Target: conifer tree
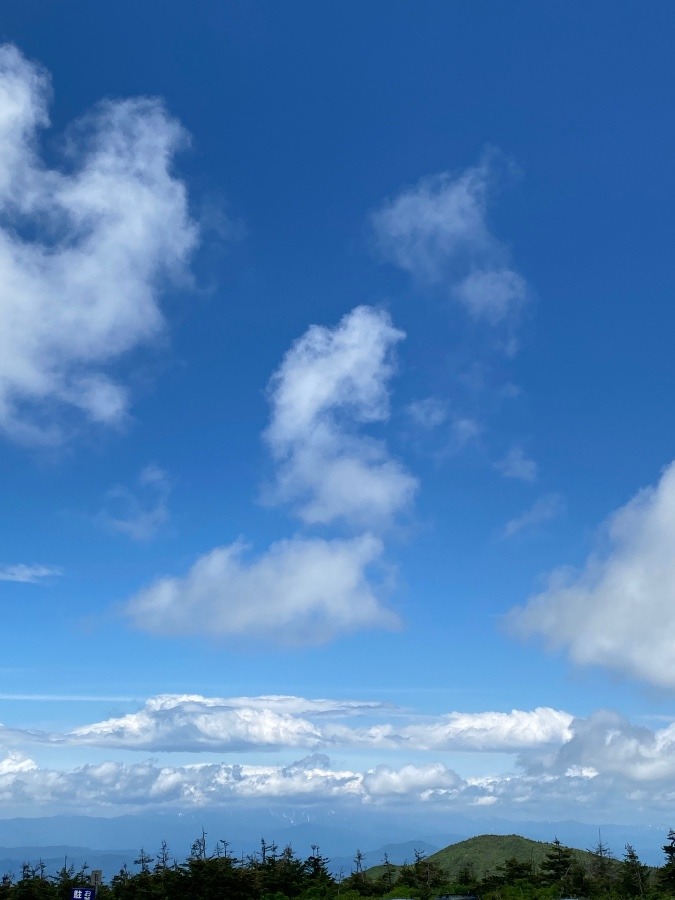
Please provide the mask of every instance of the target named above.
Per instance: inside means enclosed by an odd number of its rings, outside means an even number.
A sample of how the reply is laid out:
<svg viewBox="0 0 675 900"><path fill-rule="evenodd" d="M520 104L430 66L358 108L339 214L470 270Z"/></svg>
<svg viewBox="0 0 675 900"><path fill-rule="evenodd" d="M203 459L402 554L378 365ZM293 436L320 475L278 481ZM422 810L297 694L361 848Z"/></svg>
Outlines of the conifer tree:
<svg viewBox="0 0 675 900"><path fill-rule="evenodd" d="M661 847L666 857L666 860L663 866L659 871L658 878L659 886L670 895L675 896L675 831L671 828L668 834L667 843Z"/></svg>
<svg viewBox="0 0 675 900"><path fill-rule="evenodd" d="M649 885L649 867L641 863L637 853L632 845L628 843L625 848L624 857L618 874L618 887L622 896L628 898L636 898L643 897Z"/></svg>

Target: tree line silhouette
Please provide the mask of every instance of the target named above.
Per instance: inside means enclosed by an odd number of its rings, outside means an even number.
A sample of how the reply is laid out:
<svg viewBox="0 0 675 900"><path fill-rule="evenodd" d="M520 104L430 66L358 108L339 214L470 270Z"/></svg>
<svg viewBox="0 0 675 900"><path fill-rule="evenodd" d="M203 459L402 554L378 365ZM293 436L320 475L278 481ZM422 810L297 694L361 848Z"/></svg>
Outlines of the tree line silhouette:
<svg viewBox="0 0 675 900"><path fill-rule="evenodd" d="M626 845L622 858L618 860L601 840L585 855L563 845L556 837L540 864L510 858L490 873L476 879L469 864L450 877L434 859L416 851L414 862L395 867L384 854L382 865L371 871L363 869L363 854L357 850L350 873L332 872L318 845L313 845L311 854L302 860L289 845L282 849L262 839L259 851L236 857L225 840L219 840L209 853L204 831L194 842L187 860L180 862L173 858L165 840L153 857L142 848L130 872L126 865L96 892L96 900L269 900L358 900L362 898L419 898L423 900L462 895L491 900L555 900L562 897L595 900L657 900L675 896L675 831L671 829L664 847L664 865L654 868L643 864L631 844ZM71 900L73 888L88 887L92 879L86 864L77 872L66 860L57 875L47 875L43 861L33 865L24 863L20 874L5 873L0 882L0 900Z"/></svg>

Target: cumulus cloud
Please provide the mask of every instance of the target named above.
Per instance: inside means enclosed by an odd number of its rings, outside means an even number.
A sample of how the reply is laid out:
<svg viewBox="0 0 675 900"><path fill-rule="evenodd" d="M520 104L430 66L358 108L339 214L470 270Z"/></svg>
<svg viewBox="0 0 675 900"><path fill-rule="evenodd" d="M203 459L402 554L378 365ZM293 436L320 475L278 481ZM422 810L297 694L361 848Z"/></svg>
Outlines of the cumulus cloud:
<svg viewBox="0 0 675 900"><path fill-rule="evenodd" d="M382 442L355 431L362 426L386 420L389 416L387 384L393 372L392 350L405 335L396 329L385 312L362 306L353 310L333 329L314 325L291 347L270 383L272 415L265 437L278 466L274 500L293 503L302 521L311 524L325 524L340 520L359 526L382 526L391 522L393 516L410 502L416 488L416 481L399 462L391 458Z"/></svg>
<svg viewBox="0 0 675 900"><path fill-rule="evenodd" d="M640 491L630 502L612 515L606 527L607 551L590 556L580 572L554 571L547 589L510 613L506 621L513 631L521 635L542 635L553 648L565 648L575 663L603 666L654 685L671 688L675 685L675 464L670 463L657 485Z"/></svg>
<svg viewBox="0 0 675 900"><path fill-rule="evenodd" d="M7 807L18 809L37 806L43 810L78 810L111 808L124 811L152 808L214 808L240 800L283 801L308 801L361 794L359 773L329 769L320 758L295 766L204 764L177 766L163 766L153 761L129 764L110 761L69 770L58 770L39 767L34 761L14 754L10 759L0 761L0 801Z"/></svg>
<svg viewBox="0 0 675 900"><path fill-rule="evenodd" d="M333 766L328 758L318 753L290 765L208 763L171 766L152 760L136 763L109 761L68 769L44 768L29 758L15 753L0 760L0 802L15 815L39 810L41 815L62 812L116 811L214 809L258 802L268 808L277 804L328 804L331 810L374 804L391 811L402 806L428 814L434 809L448 813L475 812L487 806L492 814L537 818L544 804L551 819L586 816L597 821L618 811L629 797L634 819L665 815L672 806L673 793L667 780L637 781L628 773L598 773L571 766L565 773L513 773L465 778L443 763L380 765L359 769Z"/></svg>
<svg viewBox="0 0 675 900"><path fill-rule="evenodd" d="M240 542L215 549L199 558L185 577L163 577L139 593L126 604L126 613L135 626L150 633L168 635L201 635L215 637L244 637L274 641L290 645L322 642L337 635L368 627L394 627L397 623L396 616L383 606L368 578L368 570L379 561L383 548L379 538L366 534L352 539L293 538L275 543L262 555L250 561L245 557L245 546Z"/></svg>
<svg viewBox="0 0 675 900"><path fill-rule="evenodd" d="M16 752L12 751L0 761L0 778L11 777L38 769L36 763L28 758Z"/></svg>
<svg viewBox="0 0 675 900"><path fill-rule="evenodd" d="M572 715L563 711L546 708L525 711L466 713L454 712L424 719L374 701L320 700L283 696L221 698L196 695L161 695L149 699L140 710L121 716L80 726L66 734L2 731L2 738L6 743L11 736L41 742L158 751L212 751L275 750L302 747L313 750L334 747L434 751L438 750L512 752L563 744L571 739ZM365 718L376 722L363 724Z"/></svg>
<svg viewBox="0 0 675 900"><path fill-rule="evenodd" d="M171 167L176 151L187 141L184 131L156 99L141 98L104 102L70 131L63 169L49 168L41 161L38 140L41 130L48 126L49 75L37 65L25 59L13 45L0 46L0 429L10 436L23 441L56 442L65 438L67 414L75 412L94 423L118 424L128 410L127 390L109 369L124 354L161 333L165 324L157 300L167 279L180 273L197 242L197 230L189 215L185 185L172 174Z"/></svg>
<svg viewBox="0 0 675 900"><path fill-rule="evenodd" d="M564 513L566 505L563 497L556 493L550 493L537 498L533 504L520 515L508 521L504 527L502 535L506 538L510 538L523 531L536 528L556 518Z"/></svg>
<svg viewBox="0 0 675 900"><path fill-rule="evenodd" d="M629 778L637 782L664 782L675 777L675 725L671 723L666 727L654 730L633 724L625 717L613 711L598 710L586 719L576 719L571 727L569 740L559 747L551 748L543 756L534 748L522 754L521 764L527 773L534 774L565 775L571 773L584 772L587 777L614 776Z"/></svg>
<svg viewBox="0 0 675 900"><path fill-rule="evenodd" d="M365 773L363 777L362 786L367 798L375 800L391 797L410 797L411 795L423 798L433 791L453 789L458 790L463 782L455 773L439 763L422 766L406 765L398 769L387 766L379 766Z"/></svg>
<svg viewBox="0 0 675 900"><path fill-rule="evenodd" d="M278 712L269 707L245 708L228 705L204 707L203 698L177 698L171 703L168 698L160 698L160 703L150 701L143 710L74 730L67 737L75 743L93 743L99 746L118 746L159 750L205 750L213 748L221 751L257 748L270 750L285 747L313 747L322 744L321 735L311 722L301 716Z"/></svg>
<svg viewBox="0 0 675 900"><path fill-rule="evenodd" d="M628 797L633 817L655 821L672 806L675 769L675 725L669 723L655 730L634 724L615 712L600 709L585 719L547 708L529 711L456 713L410 722L411 713L367 702L281 696L206 698L199 695L164 695L152 698L136 713L85 726L60 736L0 728L2 744L50 744L52 755L75 745L96 746L127 753L130 749L154 752L208 750L212 752L308 749L296 762L212 762L171 765L153 759L135 763L110 760L73 769L44 767L16 750L0 755L0 800L5 810L80 811L213 808L244 802L331 804L374 804L393 809L395 805L460 812L489 808L493 814L538 818L544 805L551 818L579 817L581 811L597 821L622 810ZM437 758L414 764L402 755L408 751L443 752L468 749L505 754L501 769L486 775L461 774ZM393 716L397 713L403 721L395 728L390 721L368 728L339 725L338 717ZM358 766L334 766L328 756L317 751L323 745L337 747L343 759L349 746L357 750ZM364 747L371 751L399 749L396 764L373 760L363 763Z"/></svg>
<svg viewBox="0 0 675 900"><path fill-rule="evenodd" d="M40 565L14 564L16 565L10 565L0 566L0 581L16 582L23 583L37 583L45 579L62 575L62 569L56 567Z"/></svg>
<svg viewBox="0 0 675 900"><path fill-rule="evenodd" d="M150 540L165 525L169 517L168 502L171 486L166 472L156 465L152 464L145 467L139 474L135 490L131 490L123 485L117 485L110 489L106 495L107 507L99 513L98 517L102 524L111 529L139 541Z"/></svg>
<svg viewBox="0 0 675 900"><path fill-rule="evenodd" d="M430 724L408 726L403 732L406 742L422 749L445 749L486 750L508 752L528 747L565 743L571 736L570 728L573 718L569 713L549 708L538 708L531 711L513 710L508 713L498 712L465 713L453 712Z"/></svg>
<svg viewBox="0 0 675 900"><path fill-rule="evenodd" d="M271 421L265 435L278 469L274 501L291 503L305 524L324 525L339 522L364 532L349 539L296 537L276 542L255 559L249 559L243 541L213 549L199 558L185 577L162 577L127 602L123 610L134 627L156 634L255 638L290 645L319 643L358 629L397 626L397 616L382 604L382 586L372 579L376 566L383 570L383 543L376 533L392 524L394 515L408 504L416 488L416 480L390 456L383 442L359 432L360 427L388 419L388 381L393 371L392 351L403 334L394 328L386 312L358 306L333 329L313 325L290 349L270 382Z"/></svg>
<svg viewBox="0 0 675 900"><path fill-rule="evenodd" d="M496 154L486 154L480 163L455 176L445 173L425 179L415 186L403 191L372 214L371 219L376 244L383 258L407 272L424 286L440 288L466 309L471 318L494 326L513 318L527 300L528 290L525 280L511 267L508 248L492 235L487 220L488 197L495 178Z"/></svg>

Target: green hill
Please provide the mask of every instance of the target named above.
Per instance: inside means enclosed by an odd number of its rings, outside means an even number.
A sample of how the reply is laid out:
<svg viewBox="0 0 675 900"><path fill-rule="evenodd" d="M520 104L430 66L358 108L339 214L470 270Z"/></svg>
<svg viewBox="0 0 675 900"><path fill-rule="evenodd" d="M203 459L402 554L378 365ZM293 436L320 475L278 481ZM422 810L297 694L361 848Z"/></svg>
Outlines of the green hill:
<svg viewBox="0 0 675 900"><path fill-rule="evenodd" d="M515 835L484 835L475 837L450 845L427 858L446 872L450 881L459 880L459 874L468 870L478 881L487 875L495 874L507 859L515 859L519 862L532 863L536 870L553 847L552 843L535 841ZM593 854L586 850L573 849L573 853L586 868L590 862ZM384 870L384 866L377 866L368 870L368 876L374 879L380 877ZM400 867L396 865L395 870L399 871Z"/></svg>
<svg viewBox="0 0 675 900"><path fill-rule="evenodd" d="M428 857L447 872L450 878L455 878L464 869L469 868L477 879L493 873L509 859L514 858L521 862L532 862L536 868L554 846L550 843L539 842L516 835L482 835L449 846ZM579 850L574 853L584 857L590 857L589 853Z"/></svg>

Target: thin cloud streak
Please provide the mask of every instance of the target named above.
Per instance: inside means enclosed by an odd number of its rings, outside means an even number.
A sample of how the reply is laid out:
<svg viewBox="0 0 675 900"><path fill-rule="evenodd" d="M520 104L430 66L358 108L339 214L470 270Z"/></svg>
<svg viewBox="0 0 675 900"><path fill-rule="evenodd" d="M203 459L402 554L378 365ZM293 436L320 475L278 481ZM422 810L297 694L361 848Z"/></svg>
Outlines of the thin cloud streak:
<svg viewBox="0 0 675 900"><path fill-rule="evenodd" d="M63 570L58 567L39 565L16 564L14 565L4 566L0 567L0 581L33 584L39 583L49 578L58 577L63 576Z"/></svg>
<svg viewBox="0 0 675 900"><path fill-rule="evenodd" d="M565 512L566 506L565 500L560 494L550 493L537 498L530 508L526 510L520 515L508 521L503 530L503 537L509 539L524 531L535 529L559 517Z"/></svg>
<svg viewBox="0 0 675 900"><path fill-rule="evenodd" d="M10 693L0 693L0 701L7 701L36 702L63 702L67 703L74 702L133 702L138 700L138 697L115 695L92 695L70 694L32 694Z"/></svg>

